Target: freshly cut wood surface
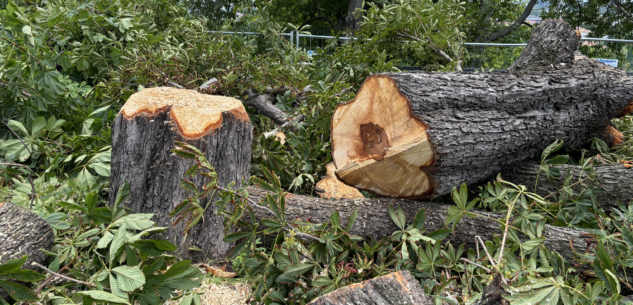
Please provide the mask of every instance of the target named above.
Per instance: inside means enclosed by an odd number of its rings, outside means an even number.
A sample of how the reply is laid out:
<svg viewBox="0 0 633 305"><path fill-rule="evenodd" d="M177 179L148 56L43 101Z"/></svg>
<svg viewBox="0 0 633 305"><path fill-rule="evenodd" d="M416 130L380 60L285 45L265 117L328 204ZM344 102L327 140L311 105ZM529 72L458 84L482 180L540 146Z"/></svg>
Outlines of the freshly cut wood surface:
<svg viewBox="0 0 633 305"><path fill-rule="evenodd" d="M153 213L158 226L170 227L173 221L169 214L182 200L193 195L180 186L180 181L188 168L194 164L192 160L181 159L172 153L176 141L183 141L200 149L217 171L219 185L227 185L234 181L241 186L241 180L249 178L252 138L252 125L240 101L230 98L200 94L190 90L166 88L149 88L132 95L115 120L112 130L112 166L110 203L114 204L117 189L127 180L130 184L130 194L122 205L137 213ZM203 215L204 221L195 226L187 237L183 235L184 221L160 235L178 246L181 256L188 256L195 261L222 260L230 252L232 245L222 241L224 234L223 218L217 215L214 203L219 199L215 196L202 200L201 207L208 207ZM196 176L192 181L201 189L206 180ZM189 251L190 248L197 248L202 251Z"/></svg>
<svg viewBox="0 0 633 305"><path fill-rule="evenodd" d="M407 270L395 272L359 283L340 288L332 292L322 296L308 303L308 305L399 305L404 304L427 305L432 305L433 298L425 294L423 289L418 280L413 277Z"/></svg>
<svg viewBox="0 0 633 305"><path fill-rule="evenodd" d="M168 87L156 87L154 88L147 88L131 96L123 107L120 112L125 119L129 120L134 117L140 115L146 115L153 116L164 112L169 109L170 117L182 136L189 139L195 139L201 137L210 131L217 129L222 123L222 112L232 112L238 120L250 120L240 100L229 97L201 94L194 90L187 90Z"/></svg>
<svg viewBox="0 0 633 305"><path fill-rule="evenodd" d="M362 194L358 189L351 187L339 181L335 174L335 165L331 162L326 165L326 175L323 179L316 183L315 190L318 196L322 198L337 199L346 199L365 198Z"/></svg>
<svg viewBox="0 0 633 305"><path fill-rule="evenodd" d="M556 140L563 139L568 147L574 147L595 136L603 137L611 119L625 112L633 96L633 78L622 71L577 54L570 60L567 50L575 50L580 42L572 26L561 21L549 20L538 25L543 31L535 31L526 49L534 50L541 45L551 53L547 44L552 41L554 33L571 45L565 46L561 61L543 65L543 58L526 58L524 68L516 73L392 73L374 75L365 80L355 99L337 107L332 119L332 153L338 178L348 185L383 196L399 198L428 198L449 193L452 188L463 183L476 183L500 172L503 168L540 155L543 149Z"/></svg>
<svg viewBox="0 0 633 305"><path fill-rule="evenodd" d="M379 194L397 193L405 197L417 197L429 194L433 191L430 179L425 171L434 164L434 154L426 132L427 127L419 118L411 114L411 107L407 98L400 93L394 81L387 77L371 77L366 81L354 100L338 106L332 119L333 157L339 178L352 186Z"/></svg>

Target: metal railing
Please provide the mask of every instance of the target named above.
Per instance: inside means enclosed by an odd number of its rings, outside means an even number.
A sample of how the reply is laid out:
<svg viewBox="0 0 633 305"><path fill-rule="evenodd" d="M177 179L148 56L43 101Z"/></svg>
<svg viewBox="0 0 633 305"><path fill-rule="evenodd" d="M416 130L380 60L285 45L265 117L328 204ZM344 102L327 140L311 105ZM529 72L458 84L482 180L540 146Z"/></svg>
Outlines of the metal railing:
<svg viewBox="0 0 633 305"><path fill-rule="evenodd" d="M490 69L505 69L509 67L519 55L527 43L476 43L466 42L464 45L467 51L467 55L464 61L463 68ZM594 38L582 37L581 40L580 52L592 58L616 60L618 67L629 72L633 72L633 40L602 38ZM290 43L297 48L301 48L309 52L324 48L331 42L335 40L346 41L357 39L352 37L340 37L321 35L314 35L302 34L296 31L292 31L289 33L282 33L279 35L289 37ZM212 31L212 33L227 34L262 35L262 33L250 32L225 32Z"/></svg>

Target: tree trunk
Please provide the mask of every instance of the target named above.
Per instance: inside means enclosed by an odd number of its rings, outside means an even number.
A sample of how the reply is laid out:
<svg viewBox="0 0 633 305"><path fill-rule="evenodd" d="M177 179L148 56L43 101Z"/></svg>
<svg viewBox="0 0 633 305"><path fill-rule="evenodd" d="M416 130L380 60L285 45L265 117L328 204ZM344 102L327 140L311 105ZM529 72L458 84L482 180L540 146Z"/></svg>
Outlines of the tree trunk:
<svg viewBox="0 0 633 305"><path fill-rule="evenodd" d="M345 25L346 23L345 29L351 33L355 32L359 29L362 18L362 13L356 11L363 8L363 0L349 0L348 5L348 10L347 15L345 18Z"/></svg>
<svg viewBox="0 0 633 305"><path fill-rule="evenodd" d="M596 194L597 202L608 212L613 208L618 208L618 200L627 208L633 197L633 169L628 168L621 164L613 165L596 166L595 171L600 180L594 181L587 181L572 187L573 191L578 193L586 186L591 186L595 188L604 188L605 191ZM539 173L540 165L531 163L523 163L504 170L501 174L503 179L516 184L522 184L527 186L528 190L533 191L536 182L536 193L542 196L546 196L562 189L567 172L573 177L570 183L571 185L588 177L587 173L582 171L582 167L573 165L551 165L559 170L562 178L550 180L544 172Z"/></svg>
<svg viewBox="0 0 633 305"><path fill-rule="evenodd" d="M232 98L199 94L194 91L165 88L149 88L131 96L115 120L112 130L113 140L111 188L110 204L114 203L116 190L127 180L130 184L130 195L122 205L130 208L137 213L153 213L158 226L170 226L172 220L168 215L179 202L193 194L180 187L180 180L194 161L182 159L172 154L175 141L183 141L200 149L218 173L218 185L226 185L234 181L240 186L242 180L249 177L252 135L252 126L241 102ZM207 207L203 217L204 221L197 225L185 239L182 223L168 230L160 237L169 239L183 252L195 246L202 250L189 253L193 260L224 259L231 249L231 245L222 242L224 231L221 217L217 215L214 203L218 198L214 196L201 201L202 208ZM205 180L196 176L193 180L200 190Z"/></svg>
<svg viewBox="0 0 633 305"><path fill-rule="evenodd" d="M533 35L526 50L531 50L552 41L551 29L570 46L559 46L563 55L553 57L554 63L543 67L544 60L535 57L525 58L522 71L538 71L534 73L390 73L374 75L367 79L353 101L337 106L332 119L332 154L339 179L349 185L383 196L401 198L428 198L449 193L452 188L463 183L475 183L500 172L504 168L541 154L542 150L555 140L563 139L568 147L575 147L591 137L603 134L611 119L624 113L633 97L633 78L623 72L577 54L570 64L568 49L575 49L580 40L569 24L561 25L562 21L548 20L538 26L548 36ZM550 48L543 46L552 55Z"/></svg>
<svg viewBox="0 0 633 305"><path fill-rule="evenodd" d="M339 211L342 226L345 227L351 214L357 208L357 217L350 233L364 238L369 237L380 239L385 236L389 236L399 229L391 219L388 210L389 205L402 207L407 220L407 225L413 222L415 214L424 207L426 214L425 228L427 233L446 227L444 223L449 205L431 202L415 201L403 199L387 199L383 198L369 199L349 199L329 200L318 198L291 194L286 197L286 219L309 221L313 223L324 223L329 221L330 215L336 211ZM503 233L497 220L505 220L505 215L481 211L471 211L479 215L475 218L463 217L455 229L455 233L446 238L455 246L466 244L468 248L476 248L475 236L479 236L484 240L492 240L493 234L502 235ZM588 244L581 231L567 228L545 225L543 236L547 238L543 244L551 251L557 251L566 259L572 261L576 257L574 250L580 253L584 252ZM258 187L251 186L247 189L251 199L258 201L265 197L266 192ZM270 218L269 214L258 209L254 211L257 219ZM524 241L530 239L522 235Z"/></svg>
<svg viewBox="0 0 633 305"><path fill-rule="evenodd" d="M433 299L426 295L421 285L407 270L400 271L344 287L322 296L308 303L308 305L397 305L402 304L433 305Z"/></svg>
<svg viewBox="0 0 633 305"><path fill-rule="evenodd" d="M39 249L50 250L53 244L55 236L52 228L48 222L29 210L7 203L0 202L0 266L10 260L18 259L25 255L28 255L28 259L23 268L33 269L32 262L44 264L47 256ZM7 295L5 291L0 288L0 298L6 299Z"/></svg>

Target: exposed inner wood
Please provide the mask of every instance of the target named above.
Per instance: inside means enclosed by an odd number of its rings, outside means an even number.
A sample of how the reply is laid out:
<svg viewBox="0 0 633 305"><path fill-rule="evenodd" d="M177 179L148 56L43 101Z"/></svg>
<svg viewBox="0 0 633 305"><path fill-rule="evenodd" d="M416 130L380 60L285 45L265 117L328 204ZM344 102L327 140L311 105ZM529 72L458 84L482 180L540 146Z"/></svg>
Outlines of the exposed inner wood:
<svg viewBox="0 0 633 305"><path fill-rule="evenodd" d="M606 135L606 138L610 145L614 146L622 143L624 139L624 134L618 130L614 127L609 125L610 126L607 126L605 131Z"/></svg>
<svg viewBox="0 0 633 305"><path fill-rule="evenodd" d="M336 173L340 180L355 187L381 195L390 196L396 194L400 197L417 197L427 195L433 192L433 184L427 173L434 164L434 153L426 132L427 126L411 112L411 107L406 97L401 94L393 80L386 76L378 75L367 79L353 101L338 106L332 120L333 159L337 169Z"/></svg>
<svg viewBox="0 0 633 305"><path fill-rule="evenodd" d="M335 173L336 169L334 164L331 162L326 165L327 172L325 177L316 184L315 189L316 193L322 198L337 199L347 199L366 198L355 188L347 185L342 182L336 177Z"/></svg>
<svg viewBox="0 0 633 305"><path fill-rule="evenodd" d="M249 118L242 104L239 100L229 97L200 94L194 90L186 90L167 87L158 87L154 88L148 88L132 95L123 107L120 112L127 121L136 116L141 115L154 116L159 113L170 110L170 116L175 125L182 136L188 139L197 139L221 126L223 112L231 112L238 120L243 121L248 120Z"/></svg>

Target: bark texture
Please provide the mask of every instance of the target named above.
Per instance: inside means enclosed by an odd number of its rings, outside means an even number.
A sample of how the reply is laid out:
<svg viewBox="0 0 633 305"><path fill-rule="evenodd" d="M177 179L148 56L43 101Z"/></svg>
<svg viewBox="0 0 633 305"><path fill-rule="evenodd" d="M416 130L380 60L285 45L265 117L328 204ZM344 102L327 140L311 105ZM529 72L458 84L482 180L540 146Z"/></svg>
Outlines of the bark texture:
<svg viewBox="0 0 633 305"><path fill-rule="evenodd" d="M286 197L286 219L309 221L316 223L323 223L329 221L330 215L338 210L340 214L342 226L346 226L350 215L354 210L358 209L356 221L349 234L378 239L390 235L398 229L391 219L388 210L389 205L401 206L407 219L407 225L413 222L415 215L421 208L425 208L426 214L425 229L429 232L445 227L444 223L449 205L431 202L415 201L403 199L349 199L329 200L318 198L291 194ZM463 217L455 228L455 235L451 234L447 239L455 246L466 244L468 248L476 248L475 236L480 236L484 241L493 239L493 233L502 234L499 223L495 222L494 219L504 219L505 215L481 211L474 211L475 213L486 217L478 216L474 218ZM544 243L551 251L558 251L565 259L572 260L575 256L574 249L579 253L583 252L587 245L581 231L572 229L545 225L544 234L547 238ZM247 189L250 197L257 201L265 197L266 192L260 188L252 186ZM257 219L270 218L268 214L259 210L254 210ZM523 235L524 240L529 239ZM574 250L570 245L573 244Z"/></svg>
<svg viewBox="0 0 633 305"><path fill-rule="evenodd" d="M18 259L25 255L29 255L25 268L31 268L31 262L44 263L46 256L40 249L50 250L53 244L54 238L54 233L52 228L46 221L27 209L22 208L9 203L0 203L0 265L10 260Z"/></svg>
<svg viewBox="0 0 633 305"><path fill-rule="evenodd" d="M597 202L608 212L613 208L618 208L617 200L621 201L624 206L628 206L633 198L633 168L627 168L621 164L611 165L596 166L595 171L599 179L596 181L587 181L571 188L576 192L582 191L583 186L591 186L597 188L604 188L604 192L601 192L596 195ZM529 190L533 190L538 177L536 193L542 196L546 196L562 189L564 183L565 177L568 172L573 177L571 181L572 184L588 177L587 173L582 171L582 166L566 165L552 165L560 170L561 178L552 180L549 179L546 174L542 173L538 175L540 165L531 163L524 163L505 169L501 174L503 179L518 184L522 184L528 187Z"/></svg>
<svg viewBox="0 0 633 305"><path fill-rule="evenodd" d="M433 165L420 169L431 179L432 189L421 194L403 196L395 192L376 192L380 195L394 197L419 197L426 198L449 193L452 187L464 183L475 183L499 172L504 168L539 155L546 146L558 139L563 139L568 147L576 147L590 137L602 136L611 119L623 113L633 96L633 78L622 71L605 65L577 54L572 64L542 66L543 58L526 54L524 67L540 67L537 73L528 73L530 69L524 69L519 73L390 73L371 76L356 95L367 99L358 102L368 103L365 113L348 111L355 100L337 106L332 124L333 154L339 178L350 185L375 192L346 180L340 173L345 164L340 164L339 158L350 154L351 150L337 152L345 143L363 137L337 136L337 127L344 120L358 125L357 129L370 124L376 130L388 130L389 126L377 126L372 120L381 115L371 113L371 106L394 98L382 96L380 90L389 91L378 86L395 86L408 103L411 116L425 124L428 140L432 145L434 160ZM579 39L572 30L571 37L560 42L554 60L565 63L569 60L570 48L575 48ZM538 40L544 49L550 51L549 43L554 43L553 28L546 28L548 35L533 37L529 43L534 46L526 51L537 50L534 40L543 37L548 39ZM386 132L380 148L389 151L395 148L390 146L394 141L390 133ZM560 29L559 34L568 30L557 21L546 22ZM385 156L368 150L366 154L381 162L376 156ZM405 184L410 177L404 175L399 178ZM364 90L376 90L367 94ZM387 171L379 175L391 175Z"/></svg>
<svg viewBox="0 0 633 305"><path fill-rule="evenodd" d="M580 41L579 39L580 35L576 33L573 27L568 23L561 20L556 20L548 19L539 24L533 32L526 47L508 70L513 73L520 72L536 72L547 69L552 66L561 66L572 65L574 61L574 54L578 49Z"/></svg>
<svg viewBox="0 0 633 305"><path fill-rule="evenodd" d="M221 113L219 121L214 128L198 138L184 137L170 112L174 110L168 107L150 114L142 114L127 118L122 112L116 117L112 130L113 139L111 188L110 203L114 204L117 189L127 180L130 184L130 194L122 205L137 213L153 213L158 226L170 226L173 220L169 214L177 204L192 194L181 187L179 183L188 168L194 164L192 160L185 160L172 154L175 141L183 141L200 149L218 173L218 185L227 185L234 181L241 186L241 180L249 178L252 136L252 127L245 112L227 111ZM177 245L182 256L188 256L196 261L211 259L223 260L231 249L231 245L223 242L224 230L221 217L217 215L214 202L219 199L215 196L201 202L202 207L209 206L203 216L204 220L191 230L190 236L184 237L182 223L164 232L160 237L165 238ZM192 181L201 189L206 180L196 176ZM196 247L202 250L183 253L192 247Z"/></svg>
<svg viewBox="0 0 633 305"><path fill-rule="evenodd" d="M409 271L398 271L390 274L347 286L334 291L318 298L307 304L310 305L429 305L433 304L432 298L426 295L419 282L411 275Z"/></svg>
<svg viewBox="0 0 633 305"><path fill-rule="evenodd" d="M34 269L31 263L36 262L42 264L45 262L46 256L40 249L50 250L53 244L55 236L52 227L43 219L34 213L28 210L9 203L4 203L0 202L0 266L10 260L18 259L25 255L28 255L28 259L23 268ZM0 287L0 298L4 299L8 296L4 290Z"/></svg>

